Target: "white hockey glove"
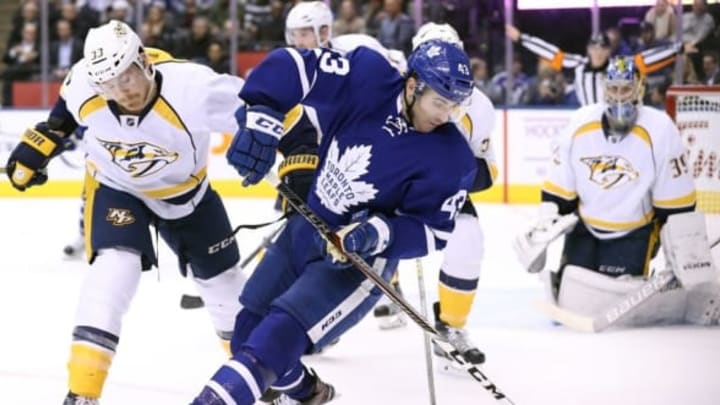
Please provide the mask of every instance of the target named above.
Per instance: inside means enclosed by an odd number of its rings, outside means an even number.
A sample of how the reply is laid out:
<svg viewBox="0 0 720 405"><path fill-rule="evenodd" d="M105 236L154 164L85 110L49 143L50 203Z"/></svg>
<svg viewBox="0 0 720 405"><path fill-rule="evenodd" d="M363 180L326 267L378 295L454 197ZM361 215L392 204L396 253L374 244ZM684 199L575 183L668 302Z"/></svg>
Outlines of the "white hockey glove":
<svg viewBox="0 0 720 405"><path fill-rule="evenodd" d="M715 268L707 235L704 214L700 212L687 212L670 215L661 231L661 239L663 250L668 266L676 276L684 288L689 289L703 283L717 281L718 274Z"/></svg>
<svg viewBox="0 0 720 405"><path fill-rule="evenodd" d="M528 230L523 232L514 239L513 246L519 260L523 266L528 272L535 273L540 271L544 268L546 260L546 251L549 244L560 236L570 231L578 221L578 217L574 214L570 214L561 216L558 212L558 207L555 203L547 202L543 202L540 206L537 220Z"/></svg>

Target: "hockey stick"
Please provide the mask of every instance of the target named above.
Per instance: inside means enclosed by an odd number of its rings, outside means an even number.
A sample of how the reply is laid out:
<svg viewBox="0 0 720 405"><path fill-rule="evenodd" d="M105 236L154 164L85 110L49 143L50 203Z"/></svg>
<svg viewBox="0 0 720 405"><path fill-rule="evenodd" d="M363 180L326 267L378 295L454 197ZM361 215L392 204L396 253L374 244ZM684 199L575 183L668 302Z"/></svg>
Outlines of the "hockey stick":
<svg viewBox="0 0 720 405"><path fill-rule="evenodd" d="M287 184L281 182L275 173L268 173L265 178L270 182L287 201L290 206L301 215L319 232L321 236L335 247L339 251L343 253L352 265L360 271L368 278L408 315L412 320L426 332L439 338L434 341L445 353L449 357L465 370L499 401L503 400L510 404L514 403L491 382L485 374L474 365L466 362L458 351L441 337L435 328L397 293L361 256L352 252L344 252L337 236L324 220L317 215Z"/></svg>
<svg viewBox="0 0 720 405"><path fill-rule="evenodd" d="M240 267L241 270L245 268L251 262L270 244L277 234L279 234L285 226L286 222L284 223L262 239L261 243L250 253L246 259L241 262ZM188 294L182 294L180 301L180 307L183 309L194 309L201 308L205 305L200 296Z"/></svg>
<svg viewBox="0 0 720 405"><path fill-rule="evenodd" d="M430 404L433 405L437 404L436 398L433 361L431 351L431 341L430 337L427 333L423 333L424 343L425 358ZM422 316L427 318L426 288L425 287L422 260L419 258L415 259L416 264L416 268Z"/></svg>
<svg viewBox="0 0 720 405"><path fill-rule="evenodd" d="M618 302L601 311L598 315L594 317L578 314L552 303L542 302L538 304L540 310L554 320L574 330L591 333L596 332L600 332L614 325L656 294L668 288L675 288L678 284L678 280L672 272L660 272L634 291L628 294Z"/></svg>

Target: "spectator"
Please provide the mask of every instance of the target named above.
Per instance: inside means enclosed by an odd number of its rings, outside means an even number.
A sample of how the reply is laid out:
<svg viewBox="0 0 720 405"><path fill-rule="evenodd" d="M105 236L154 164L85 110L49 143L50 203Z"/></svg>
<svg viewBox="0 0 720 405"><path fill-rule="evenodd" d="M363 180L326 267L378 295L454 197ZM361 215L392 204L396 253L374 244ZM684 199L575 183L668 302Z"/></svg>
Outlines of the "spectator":
<svg viewBox="0 0 720 405"><path fill-rule="evenodd" d="M207 55L207 51L213 39L210 28L209 20L205 17L201 16L197 16L193 21L189 35L183 35L178 41L175 47L176 51L174 56L187 59L194 60L204 59Z"/></svg>
<svg viewBox="0 0 720 405"><path fill-rule="evenodd" d="M528 83L528 89L529 91L528 100L530 104L541 105L557 105L563 103L565 96L565 81L562 73L555 71L552 66L549 60L539 57L537 65L537 73L535 77L531 78Z"/></svg>
<svg viewBox="0 0 720 405"><path fill-rule="evenodd" d="M402 0L385 0L384 7L385 15L380 21L380 27L377 38L382 45L387 48L401 50L406 54L410 54L412 49L411 40L415 32L413 20L406 14L402 12Z"/></svg>
<svg viewBox="0 0 720 405"><path fill-rule="evenodd" d="M720 69L719 60L720 58L717 51L707 51L703 53L703 61L704 83L708 85L716 85L720 84Z"/></svg>
<svg viewBox="0 0 720 405"><path fill-rule="evenodd" d="M66 76L73 64L80 60L83 56L83 44L81 40L74 37L71 25L67 20L60 19L56 24L56 28L57 40L50 42L49 61L52 77L57 80L61 80Z"/></svg>
<svg viewBox="0 0 720 405"><path fill-rule="evenodd" d="M217 73L230 73L230 65L228 57L225 54L223 45L220 41L214 40L210 42L210 43L207 49L206 56L202 58L199 62L205 64Z"/></svg>
<svg viewBox="0 0 720 405"><path fill-rule="evenodd" d="M644 22L650 23L654 28L654 35L657 40L668 40L673 41L675 38L676 26L677 24L674 10L669 4L667 0L657 0L656 5L650 8L645 15Z"/></svg>
<svg viewBox="0 0 720 405"><path fill-rule="evenodd" d="M34 23L39 24L39 8L36 0L25 0L21 6L18 14L16 14L14 18L10 35L8 39L8 49L12 43L13 44L19 43L22 39L22 33L26 23Z"/></svg>
<svg viewBox="0 0 720 405"><path fill-rule="evenodd" d="M284 22L284 3L280 0L271 0L271 9L269 17L261 20L256 36L256 38L260 45L268 49L272 48L279 45L284 45L285 39Z"/></svg>
<svg viewBox="0 0 720 405"><path fill-rule="evenodd" d="M470 59L472 73L475 87L476 87L487 96L490 97L491 91L491 85L488 73L487 65L486 60L476 57Z"/></svg>
<svg viewBox="0 0 720 405"><path fill-rule="evenodd" d="M632 45L627 42L623 37L619 28L614 26L607 28L606 32L606 36L609 42L610 56L616 56L620 55L627 56L634 54Z"/></svg>
<svg viewBox="0 0 720 405"><path fill-rule="evenodd" d="M334 21L333 34L336 36L347 34L366 34L365 20L357 15L356 6L354 0L343 0L340 6L339 17Z"/></svg>
<svg viewBox="0 0 720 405"><path fill-rule="evenodd" d="M368 0L364 5L362 11L363 18L365 22L366 34L374 37L378 36L380 29L380 22L385 15L382 5L382 0Z"/></svg>
<svg viewBox="0 0 720 405"><path fill-rule="evenodd" d="M520 55L515 53L513 59L510 77L506 71L498 72L491 80L491 93L489 96L494 104L505 104L510 105L527 104L529 100L529 88L528 79L523 71L523 67ZM507 96L507 82L510 81L510 92Z"/></svg>
<svg viewBox="0 0 720 405"><path fill-rule="evenodd" d="M109 11L108 9L107 18L109 20L115 20L122 21L128 24L134 24L134 16L130 5L127 0L114 0L111 5Z"/></svg>
<svg viewBox="0 0 720 405"><path fill-rule="evenodd" d="M17 80L28 80L39 71L39 59L37 37L38 32L38 27L36 23L26 22L23 26L20 40L9 47L4 56L3 60L7 67L3 75L3 105L8 106L12 105L12 83Z"/></svg>
<svg viewBox="0 0 720 405"><path fill-rule="evenodd" d="M683 29L682 42L690 43L696 46L700 47L702 42L712 33L715 27L715 23L714 20L707 10L706 0L694 0L691 12L684 13L682 23Z"/></svg>
<svg viewBox="0 0 720 405"><path fill-rule="evenodd" d="M68 21L71 25L73 34L79 39L84 40L85 37L90 29L100 24L100 14L96 13L96 11L85 4L82 9L78 9L72 2L62 3L61 10L61 19Z"/></svg>
<svg viewBox="0 0 720 405"><path fill-rule="evenodd" d="M653 24L646 21L643 21L640 25L640 35L638 41L638 47L637 52L642 52L655 47L665 47L670 45L674 42L664 39L660 39L655 36L657 31Z"/></svg>
<svg viewBox="0 0 720 405"><path fill-rule="evenodd" d="M670 85L670 80L666 80L654 85L649 87L649 96L646 102L649 105L659 109L665 109L666 98L666 94L668 89Z"/></svg>
<svg viewBox="0 0 720 405"><path fill-rule="evenodd" d="M173 46L174 42L174 26L168 22L170 18L166 17L166 7L164 2L160 1L153 1L148 10L147 19L145 24L147 28L141 28L149 36L143 39L143 43L147 46L158 48L172 53L174 50Z"/></svg>
<svg viewBox="0 0 720 405"><path fill-rule="evenodd" d="M260 26L264 26L270 23L271 18L272 6L270 0L246 0L245 4L244 25L244 29L250 33L252 38L257 38L257 34Z"/></svg>

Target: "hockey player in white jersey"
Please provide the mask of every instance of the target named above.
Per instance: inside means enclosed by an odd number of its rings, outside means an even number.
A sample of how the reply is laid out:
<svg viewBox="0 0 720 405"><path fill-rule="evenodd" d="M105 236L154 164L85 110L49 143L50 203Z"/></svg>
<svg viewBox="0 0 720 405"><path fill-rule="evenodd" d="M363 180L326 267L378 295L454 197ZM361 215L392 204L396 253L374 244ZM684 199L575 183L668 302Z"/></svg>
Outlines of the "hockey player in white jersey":
<svg viewBox="0 0 720 405"><path fill-rule="evenodd" d="M80 291L69 361L69 391L63 405L98 404L119 341L122 320L137 289L141 273L158 263L149 226L153 225L177 256L182 271L189 267L218 335L227 342L233 330L235 316L240 307L237 297L246 280L238 270L239 253L225 209L218 195L209 185L207 171L210 132L238 130L234 113L243 103L237 96L244 82L236 77L218 74L201 65L172 59L163 52L144 48L138 36L123 22L111 21L89 31L85 42L84 58L73 66L61 89L60 95L47 120L28 130L9 158L7 172L13 186L21 191L47 181L46 167L50 159L63 152L61 140L79 126L84 126L87 157L85 222L86 252L91 268Z"/></svg>
<svg viewBox="0 0 720 405"><path fill-rule="evenodd" d="M610 60L604 85L604 102L581 107L573 116L563 135L558 139L548 176L542 187L542 199L538 219L515 240L514 246L521 262L530 273L542 270L545 264L545 250L552 240L566 233L559 273L545 272L550 299L562 308L587 316L594 316L643 285L644 280L651 276L649 264L661 240L669 269L679 276L682 270L700 263L705 267L703 286L684 295L673 291L659 294L653 304L646 304L624 322L625 327L683 320L703 324L716 322L720 291L717 287L717 272L712 265L704 226L691 228L696 224L695 191L686 163L686 152L676 126L665 112L641 105L643 80L633 60L628 57L618 57ZM694 258L698 263L690 263L688 258Z"/></svg>

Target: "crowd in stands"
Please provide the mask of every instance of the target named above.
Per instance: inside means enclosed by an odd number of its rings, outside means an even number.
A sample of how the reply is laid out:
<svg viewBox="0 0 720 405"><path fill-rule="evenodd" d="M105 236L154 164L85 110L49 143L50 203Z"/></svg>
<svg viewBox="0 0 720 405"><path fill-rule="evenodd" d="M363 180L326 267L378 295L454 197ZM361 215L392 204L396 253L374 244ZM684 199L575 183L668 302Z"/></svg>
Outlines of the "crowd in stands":
<svg viewBox="0 0 720 405"><path fill-rule="evenodd" d="M112 19L119 19L135 26L138 13L143 16L139 31L146 46L161 48L177 57L204 63L217 72L230 72L229 35L231 24L228 8L229 0L143 0L143 11L137 13L135 0L49 0L49 57L50 75L53 80L62 80L71 65L81 58L83 39L90 28ZM549 60L532 59L519 45L515 47L510 72L504 69L504 49L487 45L503 33L501 1L489 0L424 0L423 19L450 23L460 32L470 56L476 85L497 104L524 105L577 105L572 86L572 70L555 70ZM642 15L632 15L620 19L605 30L612 55L625 54L631 55L651 48L673 44L676 39L677 19L682 18L682 42L692 45L693 51L682 55L685 60L684 83L705 84L720 84L720 27L719 3L713 2L710 8L705 0L695 0L679 17L667 0L657 0L656 5L642 10ZM375 37L386 47L409 53L416 25L412 17L413 0L331 0L330 4L335 13L334 35L362 33ZM12 81L37 80L40 72L39 32L40 0L20 0L3 58L3 105L12 105ZM285 45L284 22L288 12L299 0L238 0L238 49L263 51ZM665 91L673 81L671 66L649 75L645 103L661 106ZM544 32L531 32L542 39ZM548 31L558 29L553 25Z"/></svg>

